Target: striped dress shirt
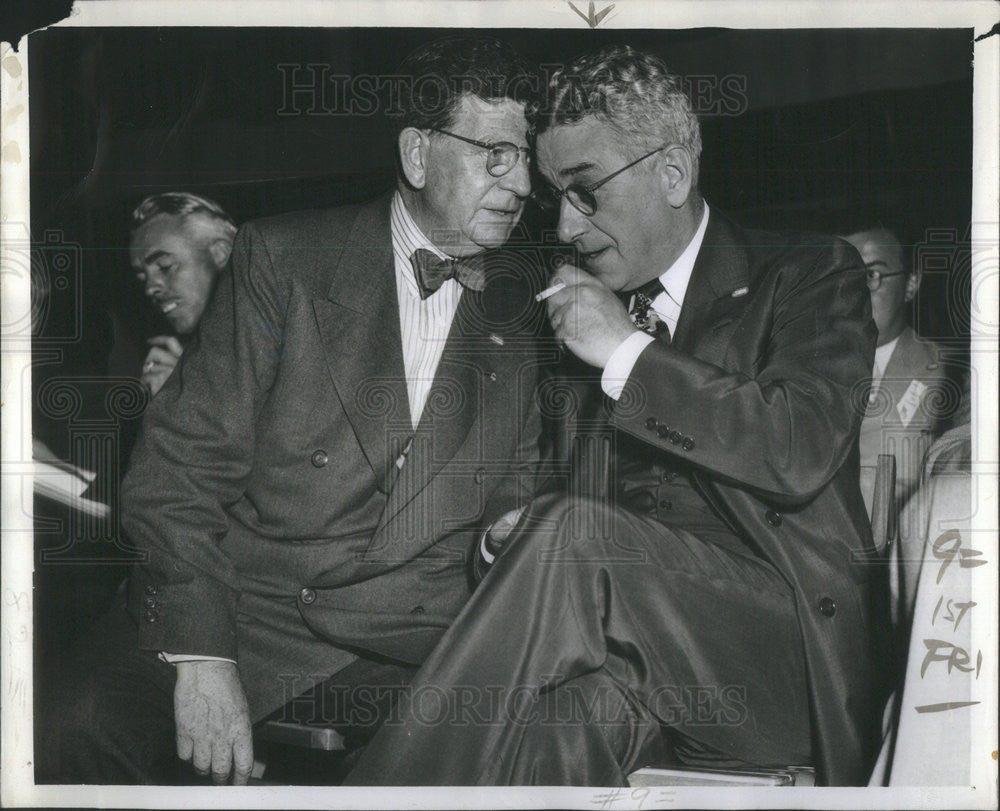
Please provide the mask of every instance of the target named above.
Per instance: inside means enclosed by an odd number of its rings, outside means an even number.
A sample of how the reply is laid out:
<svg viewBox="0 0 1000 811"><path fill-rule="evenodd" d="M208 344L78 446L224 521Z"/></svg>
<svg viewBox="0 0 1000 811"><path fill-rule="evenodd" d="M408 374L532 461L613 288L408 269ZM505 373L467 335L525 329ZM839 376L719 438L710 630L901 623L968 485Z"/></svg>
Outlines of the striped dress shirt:
<svg viewBox="0 0 1000 811"><path fill-rule="evenodd" d="M450 258L430 242L413 220L398 192L393 195L390 210L390 226L393 251L403 357L412 427L416 429L435 376L463 289L455 279L448 279L436 292L422 300L410 258L415 250L422 248L429 250L440 258Z"/></svg>

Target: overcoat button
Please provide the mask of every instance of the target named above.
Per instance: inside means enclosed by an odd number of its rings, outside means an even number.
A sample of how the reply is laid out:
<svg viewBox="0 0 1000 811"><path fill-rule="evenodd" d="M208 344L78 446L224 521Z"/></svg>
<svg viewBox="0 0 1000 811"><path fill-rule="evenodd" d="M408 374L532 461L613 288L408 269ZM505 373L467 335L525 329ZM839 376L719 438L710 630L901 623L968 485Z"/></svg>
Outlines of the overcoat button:
<svg viewBox="0 0 1000 811"><path fill-rule="evenodd" d="M316 601L316 592L310 588L303 588L300 593L300 598L303 603L309 605Z"/></svg>
<svg viewBox="0 0 1000 811"><path fill-rule="evenodd" d="M322 468L328 463L329 459L328 454L322 449L318 449L312 454L311 459L312 465L318 468Z"/></svg>
<svg viewBox="0 0 1000 811"><path fill-rule="evenodd" d="M156 600L152 597L146 597L144 601L145 607L151 609L156 608L157 604Z"/></svg>
<svg viewBox="0 0 1000 811"><path fill-rule="evenodd" d="M693 450L695 446L695 441L690 437L685 437L682 441L682 448L687 451Z"/></svg>
<svg viewBox="0 0 1000 811"><path fill-rule="evenodd" d="M659 425L656 430L657 434L660 438L666 438L669 436L670 432L669 428L664 425Z"/></svg>
<svg viewBox="0 0 1000 811"><path fill-rule="evenodd" d="M653 431L657 429L659 423L654 417L650 417L646 419L645 425L648 430Z"/></svg>
<svg viewBox="0 0 1000 811"><path fill-rule="evenodd" d="M774 527L780 527L782 523L782 516L777 512L769 509L765 515L766 520L769 524Z"/></svg>
<svg viewBox="0 0 1000 811"><path fill-rule="evenodd" d="M489 376L489 380L492 382L496 382L497 380L497 374L494 372L490 372L488 376Z"/></svg>
<svg viewBox="0 0 1000 811"><path fill-rule="evenodd" d="M683 436L679 431L675 430L671 431L669 437L672 444L680 444L683 438Z"/></svg>
<svg viewBox="0 0 1000 811"><path fill-rule="evenodd" d="M145 621L148 623L155 623L158 618L158 613L154 610L147 610L144 615Z"/></svg>
<svg viewBox="0 0 1000 811"><path fill-rule="evenodd" d="M836 604L834 600L828 597L823 597L819 602L819 607L820 613L827 617L833 617L836 612Z"/></svg>
<svg viewBox="0 0 1000 811"><path fill-rule="evenodd" d="M672 501L664 499L659 501L659 507L664 510L668 510L672 509Z"/></svg>
<svg viewBox="0 0 1000 811"><path fill-rule="evenodd" d="M473 479L476 484L482 484L485 478L486 474L485 468L479 468L475 471Z"/></svg>
<svg viewBox="0 0 1000 811"><path fill-rule="evenodd" d="M147 595L155 596L157 592L157 589L155 585L149 584L146 585L144 590Z"/></svg>
<svg viewBox="0 0 1000 811"><path fill-rule="evenodd" d="M672 481L673 477L671 471L663 471L661 475L661 480L664 482L668 482Z"/></svg>

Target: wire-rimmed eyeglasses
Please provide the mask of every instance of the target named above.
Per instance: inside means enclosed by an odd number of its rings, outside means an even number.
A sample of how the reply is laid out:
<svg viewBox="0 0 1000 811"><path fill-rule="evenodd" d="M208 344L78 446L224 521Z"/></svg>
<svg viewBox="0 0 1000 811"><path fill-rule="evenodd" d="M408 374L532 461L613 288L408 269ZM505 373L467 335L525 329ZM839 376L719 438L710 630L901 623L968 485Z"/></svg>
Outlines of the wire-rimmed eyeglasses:
<svg viewBox="0 0 1000 811"><path fill-rule="evenodd" d="M881 271L876 268L868 267L866 270L866 282L869 290L873 292L879 289L884 279L902 275L907 275L909 271L893 271L891 272Z"/></svg>
<svg viewBox="0 0 1000 811"><path fill-rule="evenodd" d="M513 143L504 141L490 143L477 140L435 127L430 127L429 130L450 136L457 139L487 150L487 171L491 176L500 177L506 174L515 167L522 153L525 157L525 164L530 166L530 151L528 147L520 147Z"/></svg>
<svg viewBox="0 0 1000 811"><path fill-rule="evenodd" d="M572 206L586 216L591 216L595 214L597 209L597 202L594 192L606 183L647 158L667 148L666 144L645 154L603 178L590 184L573 183L562 189L558 189L550 185L546 184L534 192L532 196L541 207L550 210L558 208L564 196Z"/></svg>

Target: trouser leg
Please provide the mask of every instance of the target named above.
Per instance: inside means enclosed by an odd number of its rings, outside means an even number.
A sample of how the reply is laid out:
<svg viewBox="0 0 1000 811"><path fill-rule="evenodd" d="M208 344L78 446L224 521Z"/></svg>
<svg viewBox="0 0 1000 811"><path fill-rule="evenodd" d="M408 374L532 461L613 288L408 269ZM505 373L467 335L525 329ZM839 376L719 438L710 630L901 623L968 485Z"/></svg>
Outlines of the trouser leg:
<svg viewBox="0 0 1000 811"><path fill-rule="evenodd" d="M140 784L175 784L182 774L177 760L173 711L174 667L159 660L155 652L139 650L137 629L122 605L116 605L80 639L68 654L46 667L35 695L35 771L37 783Z"/></svg>
<svg viewBox="0 0 1000 811"><path fill-rule="evenodd" d="M809 726L802 647L791 590L771 567L749 555L736 554L633 514L588 502L548 497L537 501L524 531L509 546L400 700L398 722L386 723L369 746L347 782L381 784L512 784L524 779L548 785L563 780L600 782L608 775L603 754L590 763L568 747L544 746L536 732L511 720L521 703L538 705L544 694L619 661L612 678L629 699L676 732L680 747L693 761L750 762L762 765L801 761L809 756ZM613 775L616 779L640 763L625 759ZM536 756L534 771L516 765ZM427 703L445 706L428 714Z"/></svg>

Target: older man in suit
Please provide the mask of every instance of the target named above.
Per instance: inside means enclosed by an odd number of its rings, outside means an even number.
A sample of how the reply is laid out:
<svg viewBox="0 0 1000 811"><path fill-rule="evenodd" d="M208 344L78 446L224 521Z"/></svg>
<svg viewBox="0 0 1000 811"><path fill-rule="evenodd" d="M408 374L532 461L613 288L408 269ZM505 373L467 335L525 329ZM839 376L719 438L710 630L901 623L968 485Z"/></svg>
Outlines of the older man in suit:
<svg viewBox="0 0 1000 811"><path fill-rule="evenodd" d="M863 784L877 744L879 706L873 651L882 642L885 623L868 522L858 484L858 432L861 414L851 396L870 376L875 336L863 266L850 245L824 236L744 231L697 193L700 129L678 80L658 59L625 47L613 47L579 59L552 75L545 106L537 115L537 157L547 194L559 207L559 236L579 249L582 268L566 265L555 273L547 310L556 335L594 374L577 380L591 395L575 416L610 441L615 459L610 501L547 494L536 500L503 546L486 577L400 701L398 722L381 728L349 779L356 783L622 784L628 771L669 753L687 764L771 766L812 763L826 785Z"/></svg>
<svg viewBox="0 0 1000 811"><path fill-rule="evenodd" d="M413 79L396 126L399 172L396 194L369 204L286 215L249 223L236 236L230 272L221 277L197 338L150 407L124 488L124 523L149 560L130 579L127 614L120 609L85 639L68 683L41 707L49 719L38 739L40 778L65 782L162 782L175 754L218 782L246 783L252 763L251 724L320 681L343 687L337 676L357 665L377 684L379 668L414 666L422 661L470 595L466 566L481 526L530 498L538 462L539 414L534 402L537 364L522 263L482 261L510 236L529 193L525 101L531 89L527 67L510 47L495 40L459 38L433 43L410 56L400 71Z"/></svg>

